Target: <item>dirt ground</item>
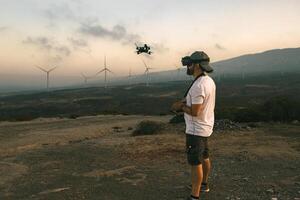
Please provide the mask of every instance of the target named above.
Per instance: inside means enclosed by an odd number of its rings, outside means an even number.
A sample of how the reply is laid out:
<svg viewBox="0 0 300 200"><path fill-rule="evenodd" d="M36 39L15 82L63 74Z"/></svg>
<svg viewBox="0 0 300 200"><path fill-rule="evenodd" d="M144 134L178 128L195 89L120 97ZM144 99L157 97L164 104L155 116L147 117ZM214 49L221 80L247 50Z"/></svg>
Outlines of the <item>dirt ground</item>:
<svg viewBox="0 0 300 200"><path fill-rule="evenodd" d="M170 125L162 134L134 137L130 135L139 121L146 119L167 123L172 116L131 116L111 115L107 116L84 117L76 119L39 119L29 122L0 122L0 199L15 199L34 200L38 199L57 200L79 200L83 199L102 200L128 200L185 199L189 194L190 171L186 161L184 143L185 145L184 124ZM266 200L271 199L295 200L300 199L300 124L260 124L260 126L246 130L228 130L215 132L210 138L211 158L213 166L209 182L211 190L208 194L202 194L201 199L219 200L258 199Z"/></svg>

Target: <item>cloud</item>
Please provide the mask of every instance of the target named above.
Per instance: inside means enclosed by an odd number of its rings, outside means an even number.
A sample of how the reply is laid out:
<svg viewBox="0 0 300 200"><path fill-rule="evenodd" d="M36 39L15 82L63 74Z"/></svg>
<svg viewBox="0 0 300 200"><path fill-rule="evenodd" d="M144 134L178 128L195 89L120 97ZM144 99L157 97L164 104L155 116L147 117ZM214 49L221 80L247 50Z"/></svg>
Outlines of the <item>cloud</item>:
<svg viewBox="0 0 300 200"><path fill-rule="evenodd" d="M63 61L63 57L62 57L59 55L53 55L55 56L50 56L48 59L49 62L52 63L58 63Z"/></svg>
<svg viewBox="0 0 300 200"><path fill-rule="evenodd" d="M226 50L226 48L217 43L216 42L215 47L216 49L221 50Z"/></svg>
<svg viewBox="0 0 300 200"><path fill-rule="evenodd" d="M45 37L32 37L28 36L23 42L23 44L33 45L38 47L41 49L49 51L55 53L61 54L65 56L69 56L71 53L71 51L68 46L64 45L58 44L54 39Z"/></svg>
<svg viewBox="0 0 300 200"><path fill-rule="evenodd" d="M89 22L84 22L86 23L81 23L81 24L79 28L79 32L83 34L101 38L109 38L116 41L121 41L123 45L124 44L132 43L140 40L140 36L136 34L134 34L128 33L125 27L120 25L116 25L111 29L106 28L98 24L91 23Z"/></svg>
<svg viewBox="0 0 300 200"><path fill-rule="evenodd" d="M46 24L46 27L51 29L59 27L59 25L63 24L65 21L69 21L77 23L77 22L81 20L81 17L79 16L77 11L72 8L74 4L69 5L67 2L63 2L65 3L59 3L55 4L53 3L49 5L47 9L42 10L42 15L48 22L48 24Z"/></svg>
<svg viewBox="0 0 300 200"><path fill-rule="evenodd" d="M26 37L28 38L22 42L25 44L29 44L38 46L43 49L50 50L53 48L52 41L50 41L50 39L46 37L38 37L34 38L30 37Z"/></svg>
<svg viewBox="0 0 300 200"><path fill-rule="evenodd" d="M1 26L0 28L0 32L3 32L9 29L7 26Z"/></svg>
<svg viewBox="0 0 300 200"><path fill-rule="evenodd" d="M151 47L154 52L162 53L169 52L167 51L171 50L162 43L153 43L151 46Z"/></svg>
<svg viewBox="0 0 300 200"><path fill-rule="evenodd" d="M69 56L71 53L71 51L68 47L64 46L57 46L59 47L54 47L54 49L56 52L64 54L65 56Z"/></svg>
<svg viewBox="0 0 300 200"><path fill-rule="evenodd" d="M71 44L74 50L78 50L88 54L90 55L91 51L91 47L90 49L88 42L86 40L82 39L76 39L71 37L69 38L68 39L68 40Z"/></svg>
<svg viewBox="0 0 300 200"><path fill-rule="evenodd" d="M87 41L83 39L79 39L69 38L68 39L75 48L78 47L87 47L88 45Z"/></svg>
<svg viewBox="0 0 300 200"><path fill-rule="evenodd" d="M52 21L59 19L62 19L75 20L78 18L74 13L70 7L67 3L62 3L64 4L53 4L47 9L43 11L44 16L48 19Z"/></svg>

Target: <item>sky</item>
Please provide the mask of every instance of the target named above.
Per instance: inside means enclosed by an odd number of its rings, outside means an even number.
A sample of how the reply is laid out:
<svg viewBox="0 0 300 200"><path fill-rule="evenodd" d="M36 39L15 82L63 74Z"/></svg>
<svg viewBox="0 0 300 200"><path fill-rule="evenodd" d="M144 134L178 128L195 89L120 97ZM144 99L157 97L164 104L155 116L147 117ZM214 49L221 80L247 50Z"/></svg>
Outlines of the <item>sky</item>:
<svg viewBox="0 0 300 200"><path fill-rule="evenodd" d="M108 1L92 0L0 0L0 74L37 75L42 73L34 66L38 65L47 69L58 66L55 71L56 75L65 76L79 76L81 72L88 76L94 74L103 67L104 57L106 55L108 68L118 76L126 76L131 68L132 74L141 74L145 71L141 58L157 71L174 69L179 66L181 57L190 54L194 51L199 50L205 51L210 57L213 62L245 54L260 52L271 49L295 47L300 47L300 0L189 0L185 1L157 0L112 0ZM148 43L154 52L151 56L135 54L135 43L141 44Z"/></svg>

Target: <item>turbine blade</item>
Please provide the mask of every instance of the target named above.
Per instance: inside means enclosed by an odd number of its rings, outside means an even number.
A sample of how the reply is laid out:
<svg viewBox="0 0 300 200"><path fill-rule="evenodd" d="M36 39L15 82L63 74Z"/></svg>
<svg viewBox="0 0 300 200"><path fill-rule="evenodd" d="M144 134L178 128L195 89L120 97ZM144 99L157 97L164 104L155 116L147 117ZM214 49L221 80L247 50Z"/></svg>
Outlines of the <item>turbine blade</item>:
<svg viewBox="0 0 300 200"><path fill-rule="evenodd" d="M113 74L115 73L113 72L107 68L106 69L106 70Z"/></svg>
<svg viewBox="0 0 300 200"><path fill-rule="evenodd" d="M57 68L59 67L55 67L51 69L47 72L50 72L56 69Z"/></svg>
<svg viewBox="0 0 300 200"><path fill-rule="evenodd" d="M95 76L96 76L104 71L105 71L105 69L101 69L103 70L98 71Z"/></svg>
<svg viewBox="0 0 300 200"><path fill-rule="evenodd" d="M44 69L36 65L35 67L36 67L43 71L47 73L48 72Z"/></svg>

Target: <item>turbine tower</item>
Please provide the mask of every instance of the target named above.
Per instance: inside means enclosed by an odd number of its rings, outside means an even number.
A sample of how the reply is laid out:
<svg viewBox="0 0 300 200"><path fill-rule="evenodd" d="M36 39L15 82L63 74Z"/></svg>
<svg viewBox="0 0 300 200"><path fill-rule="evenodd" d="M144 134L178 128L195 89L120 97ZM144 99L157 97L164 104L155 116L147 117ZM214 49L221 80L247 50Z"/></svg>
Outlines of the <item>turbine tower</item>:
<svg viewBox="0 0 300 200"><path fill-rule="evenodd" d="M36 66L37 68L41 70L47 74L47 84L46 82L47 86L47 90L49 90L49 80L50 72L51 72L57 68L58 67L54 67L49 70L45 70L45 69L39 66Z"/></svg>
<svg viewBox="0 0 300 200"><path fill-rule="evenodd" d="M107 69L106 62L106 55L104 58L104 68L98 72L97 72L95 76L96 76L101 73L104 72L105 76L105 88L107 88L107 72L109 72L113 74L113 73L108 67Z"/></svg>
<svg viewBox="0 0 300 200"><path fill-rule="evenodd" d="M154 69L155 68L151 68L147 66L143 59L141 60L143 61L145 68L145 72L144 73L146 76L146 86L149 86L149 71L150 69Z"/></svg>
<svg viewBox="0 0 300 200"><path fill-rule="evenodd" d="M177 72L177 79L180 80L180 77L181 67L178 67L175 63L175 65ZM175 79L176 79L176 78L175 77Z"/></svg>
<svg viewBox="0 0 300 200"><path fill-rule="evenodd" d="M245 66L247 65L246 61L245 63L242 63L241 66L241 76L242 80L245 80Z"/></svg>
<svg viewBox="0 0 300 200"><path fill-rule="evenodd" d="M129 85L133 84L132 83L132 79L133 75L132 76L131 67L129 70L128 81L129 79Z"/></svg>

